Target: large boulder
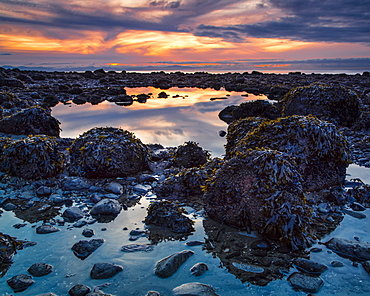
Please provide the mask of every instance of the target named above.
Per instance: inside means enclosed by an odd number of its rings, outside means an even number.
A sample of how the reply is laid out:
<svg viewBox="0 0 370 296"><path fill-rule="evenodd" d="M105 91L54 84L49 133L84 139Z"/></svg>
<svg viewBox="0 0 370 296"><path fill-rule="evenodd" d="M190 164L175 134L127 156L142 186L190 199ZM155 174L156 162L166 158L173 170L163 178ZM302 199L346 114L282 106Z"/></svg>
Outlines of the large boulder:
<svg viewBox="0 0 370 296"><path fill-rule="evenodd" d="M55 176L59 174L63 171L64 161L64 156L58 148L58 145L55 139L56 138L44 136L29 136L29 137L8 143L3 147L3 151L0 157L0 169L12 175L26 179L32 179L47 178Z"/></svg>
<svg viewBox="0 0 370 296"><path fill-rule="evenodd" d="M261 124L256 128L246 134L234 147L227 145L226 157L230 158L237 155L242 154L249 149L254 149L257 147L263 147L284 152L294 156L300 172L304 179L303 185L305 190L312 191L322 189L333 186L339 186L343 184L345 180L346 169L349 163L349 146L346 139L334 124L319 120L312 116L291 116L272 121L268 121Z"/></svg>
<svg viewBox="0 0 370 296"><path fill-rule="evenodd" d="M206 211L209 216L232 226L258 232L267 237L277 239L290 246L294 249L307 247L310 237L308 229L311 218L310 210L306 204L301 182L301 177L291 156L283 152L261 149L259 150L247 150L242 155L236 156L226 161L208 181L205 187L204 202Z"/></svg>
<svg viewBox="0 0 370 296"><path fill-rule="evenodd" d="M109 127L104 128L94 128L86 132L77 138L70 147L70 157L71 155L70 172L73 174L90 178L106 178L132 175L147 169L149 160L149 149L138 139L131 132L117 128Z"/></svg>
<svg viewBox="0 0 370 296"><path fill-rule="evenodd" d="M308 86L298 87L291 90L287 93L281 102L283 107L283 116L296 115L308 115L312 114L322 120L328 121L340 126L352 126L360 115L360 100L358 96L354 91L339 85L329 85L317 83Z"/></svg>
<svg viewBox="0 0 370 296"><path fill-rule="evenodd" d="M60 123L57 119L52 116L50 111L40 107L32 107L20 111L12 115L4 117L0 122L0 131L7 134L26 135L38 135L40 134L59 137L60 131L59 125Z"/></svg>

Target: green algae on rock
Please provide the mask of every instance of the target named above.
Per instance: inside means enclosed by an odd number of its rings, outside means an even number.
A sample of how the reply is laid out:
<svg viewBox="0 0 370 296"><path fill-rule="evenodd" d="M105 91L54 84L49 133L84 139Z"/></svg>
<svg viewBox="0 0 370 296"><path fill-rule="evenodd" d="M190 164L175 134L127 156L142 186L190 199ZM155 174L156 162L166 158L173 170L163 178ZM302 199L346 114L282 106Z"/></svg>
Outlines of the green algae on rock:
<svg viewBox="0 0 370 296"><path fill-rule="evenodd" d="M38 136L29 136L26 138L10 142L4 145L2 149L3 151L0 157L0 168L11 175L27 179L36 179L53 177L61 173L64 167L64 154L58 149L58 145L55 138L46 136L36 135Z"/></svg>
<svg viewBox="0 0 370 296"><path fill-rule="evenodd" d="M187 168L196 167L205 164L210 158L210 153L199 146L196 142L190 141L186 142L182 145L178 146L178 147L174 153L174 165L178 167L183 167Z"/></svg>
<svg viewBox="0 0 370 296"><path fill-rule="evenodd" d="M241 153L225 162L213 177L209 179L205 187L204 202L206 211L209 216L225 223L239 228L256 231L267 237L277 239L295 249L308 247L311 238L309 227L311 212L306 203L301 183L302 179L292 157L285 153L273 150L259 149L257 150L248 150Z"/></svg>
<svg viewBox="0 0 370 296"><path fill-rule="evenodd" d="M149 157L149 150L144 144L129 131L111 127L99 128L94 128L80 135L72 144L69 150L71 158L70 168L70 173L76 175L91 178L97 178L101 177L105 178L133 175L148 168Z"/></svg>
<svg viewBox="0 0 370 296"><path fill-rule="evenodd" d="M302 184L305 190L312 191L326 188L332 186L340 186L344 184L346 169L350 162L349 155L349 147L346 139L335 125L331 123L319 120L312 116L295 116L283 117L273 121L266 121L251 131L233 147L229 144L226 157L230 158L236 155L243 154L245 150L259 148L263 147L280 151L287 153L293 156L300 172L304 180Z"/></svg>

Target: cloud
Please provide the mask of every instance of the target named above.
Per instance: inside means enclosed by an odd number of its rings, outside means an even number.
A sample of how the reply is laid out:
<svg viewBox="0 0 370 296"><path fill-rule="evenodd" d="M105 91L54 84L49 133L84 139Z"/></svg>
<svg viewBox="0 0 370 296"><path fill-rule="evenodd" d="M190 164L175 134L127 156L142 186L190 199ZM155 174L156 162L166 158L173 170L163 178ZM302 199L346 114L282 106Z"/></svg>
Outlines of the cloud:
<svg viewBox="0 0 370 296"><path fill-rule="evenodd" d="M263 21L249 24L239 24L228 26L208 26L203 24L198 26L195 31L195 34L201 36L221 36L225 32L234 32L241 38L251 37L260 38L281 38L295 40L314 42L370 42L370 18L368 13L370 5L370 0L352 2L347 0L309 0L305 1L297 0L270 0L271 7L281 10L281 17L274 20Z"/></svg>

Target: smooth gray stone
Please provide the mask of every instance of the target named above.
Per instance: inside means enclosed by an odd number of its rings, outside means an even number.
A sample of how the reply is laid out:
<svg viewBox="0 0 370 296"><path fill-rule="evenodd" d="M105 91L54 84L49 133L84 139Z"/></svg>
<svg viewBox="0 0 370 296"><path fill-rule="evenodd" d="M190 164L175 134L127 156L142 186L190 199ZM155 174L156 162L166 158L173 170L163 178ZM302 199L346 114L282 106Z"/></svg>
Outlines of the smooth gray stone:
<svg viewBox="0 0 370 296"><path fill-rule="evenodd" d="M36 228L36 233L41 234L46 234L60 231L60 229L55 227L51 225L42 225Z"/></svg>
<svg viewBox="0 0 370 296"><path fill-rule="evenodd" d="M169 277L175 273L178 269L188 258L194 254L195 253L189 250L185 250L180 252L173 254L158 261L154 270L156 275L162 278L166 278Z"/></svg>
<svg viewBox="0 0 370 296"><path fill-rule="evenodd" d="M123 270L123 267L112 263L108 263L105 262L101 263L95 263L90 273L91 278L96 279L107 279L112 277Z"/></svg>
<svg viewBox="0 0 370 296"><path fill-rule="evenodd" d="M299 290L309 293L316 293L320 290L324 283L324 282L321 278L298 272L295 272L289 276L288 280L293 287Z"/></svg>
<svg viewBox="0 0 370 296"><path fill-rule="evenodd" d="M219 296L215 292L214 288L208 285L196 282L192 283L187 283L177 287L173 289L173 294L176 296Z"/></svg>

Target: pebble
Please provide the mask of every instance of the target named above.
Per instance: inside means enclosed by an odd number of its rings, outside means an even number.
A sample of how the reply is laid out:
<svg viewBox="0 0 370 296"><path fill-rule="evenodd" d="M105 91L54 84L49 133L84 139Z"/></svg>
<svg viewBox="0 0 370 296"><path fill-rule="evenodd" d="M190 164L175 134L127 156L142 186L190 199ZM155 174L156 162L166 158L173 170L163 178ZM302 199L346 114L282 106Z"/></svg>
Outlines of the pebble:
<svg viewBox="0 0 370 296"><path fill-rule="evenodd" d="M171 255L162 259L156 263L155 269L154 271L156 275L162 278L166 278L169 277L175 273L178 269L188 258L194 254L195 253L189 250L185 250L180 252Z"/></svg>
<svg viewBox="0 0 370 296"><path fill-rule="evenodd" d="M82 235L86 237L90 237L94 236L95 232L94 234L94 230L86 228L86 229L83 230Z"/></svg>
<svg viewBox="0 0 370 296"><path fill-rule="evenodd" d="M81 284L77 284L71 288L68 292L69 295L72 296L84 296L91 292L91 288L85 285Z"/></svg>
<svg viewBox="0 0 370 296"><path fill-rule="evenodd" d="M154 250L154 245L148 244L128 244L130 245L126 245L122 246L121 251L124 252L149 252L153 250Z"/></svg>
<svg viewBox="0 0 370 296"><path fill-rule="evenodd" d="M172 293L176 296L190 296L188 295L197 296L217 296L219 295L215 293L215 289L209 285L204 284L196 282L192 283L187 283L177 287L173 289Z"/></svg>
<svg viewBox="0 0 370 296"><path fill-rule="evenodd" d="M326 265L313 261L302 258L299 258L293 261L294 264L298 270L305 273L316 274L321 274L329 268Z"/></svg>
<svg viewBox="0 0 370 296"><path fill-rule="evenodd" d="M193 267L192 266L190 270L191 274L192 274L196 276L200 276L204 274L208 269L208 268L207 264L203 263L196 263Z"/></svg>
<svg viewBox="0 0 370 296"><path fill-rule="evenodd" d="M288 280L293 287L298 290L309 293L316 293L320 290L324 283L324 282L321 277L316 277L298 272L295 272L288 277Z"/></svg>
<svg viewBox="0 0 370 296"><path fill-rule="evenodd" d="M142 184L138 184L133 187L133 190L139 194L142 194L143 195L150 191L153 188L149 185Z"/></svg>
<svg viewBox="0 0 370 296"><path fill-rule="evenodd" d="M41 186L36 190L36 194L39 196L50 196L52 193L52 189L49 187L45 186Z"/></svg>
<svg viewBox="0 0 370 296"><path fill-rule="evenodd" d="M187 244L185 245L190 246L195 246L204 245L205 243L206 242L198 241L189 241L185 243Z"/></svg>
<svg viewBox="0 0 370 296"><path fill-rule="evenodd" d="M92 239L88 241L86 240L81 240L73 245L71 249L74 251L74 255L80 259L84 260L85 259L89 256L96 250L104 243L104 239Z"/></svg>
<svg viewBox="0 0 370 296"><path fill-rule="evenodd" d="M7 280L8 285L17 293L18 292L22 292L26 290L29 286L33 285L35 281L32 278L32 276L24 274L20 274L15 276Z"/></svg>
<svg viewBox="0 0 370 296"><path fill-rule="evenodd" d="M330 265L333 267L343 267L344 265L342 262L338 261L334 261L330 262Z"/></svg>
<svg viewBox="0 0 370 296"><path fill-rule="evenodd" d="M44 276L52 272L53 270L53 266L49 264L43 263L35 263L27 270L32 276L39 277Z"/></svg>
<svg viewBox="0 0 370 296"><path fill-rule="evenodd" d="M46 234L60 231L60 229L55 227L51 225L41 225L36 228L36 233L41 234Z"/></svg>
<svg viewBox="0 0 370 296"><path fill-rule="evenodd" d="M85 213L78 207L74 206L68 208L63 212L62 217L67 218L65 219L71 222L76 221L84 217Z"/></svg>
<svg viewBox="0 0 370 296"><path fill-rule="evenodd" d="M112 263L103 262L101 263L95 263L90 273L91 278L94 279L107 279L112 277L123 270L123 267Z"/></svg>
<svg viewBox="0 0 370 296"><path fill-rule="evenodd" d="M124 192L124 187L120 183L114 182L110 182L112 183L107 184L104 188L106 192L112 193L119 196L120 195Z"/></svg>
<svg viewBox="0 0 370 296"><path fill-rule="evenodd" d="M90 211L91 216L92 215L118 215L122 209L122 205L116 200L112 199L103 199L93 206L93 207Z"/></svg>

